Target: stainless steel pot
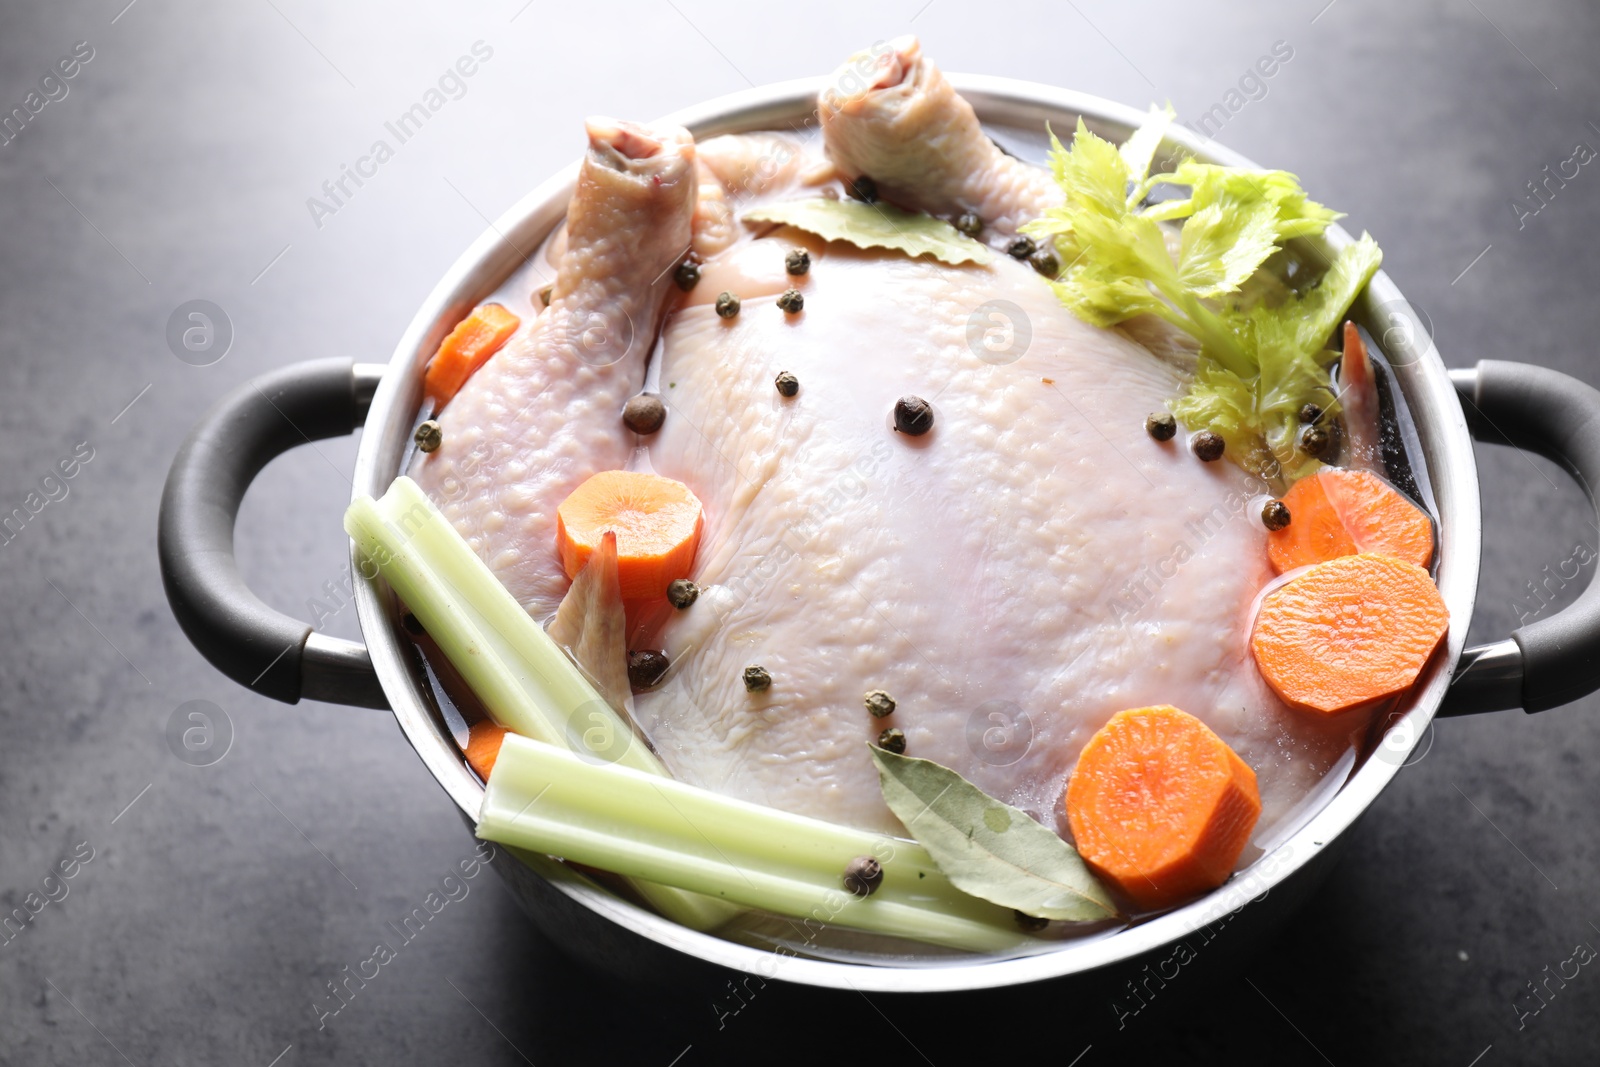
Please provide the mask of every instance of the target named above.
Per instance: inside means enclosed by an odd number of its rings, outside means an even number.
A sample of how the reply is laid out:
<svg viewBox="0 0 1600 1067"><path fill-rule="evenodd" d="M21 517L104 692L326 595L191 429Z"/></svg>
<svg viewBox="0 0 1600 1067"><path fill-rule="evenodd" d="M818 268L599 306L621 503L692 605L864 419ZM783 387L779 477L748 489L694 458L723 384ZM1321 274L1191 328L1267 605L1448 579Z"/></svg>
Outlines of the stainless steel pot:
<svg viewBox="0 0 1600 1067"><path fill-rule="evenodd" d="M1425 470L1440 516L1438 583L1453 618L1447 645L1377 749L1304 827L1231 882L1203 899L1142 925L1016 960L866 966L792 956L689 931L618 897L565 864L537 856L524 865L502 855L497 865L540 928L575 956L645 981L677 983L697 970L715 979L727 969L826 988L898 992L975 990L1066 978L1110 989L1181 939L1243 943L1297 908L1332 864L1335 844L1390 780L1434 716L1521 706L1534 711L1568 702L1600 685L1600 590L1589 588L1574 606L1491 645L1463 650L1479 575L1480 509L1472 435L1542 452L1567 464L1587 487L1600 477L1600 392L1556 372L1520 364L1483 363L1473 370L1448 372L1408 304L1387 276L1378 274L1353 313L1382 344L1417 426ZM392 710L412 746L471 825L484 793L450 738L385 585L366 578L355 555L357 610L366 645L328 638L267 607L246 588L233 562L233 524L244 489L271 457L307 441L364 428L354 478L354 494L380 496L399 471L418 413L424 364L449 328L511 274L562 218L576 176L576 163L532 191L475 242L437 285L385 365L326 360L293 365L243 385L204 416L174 460L161 505L159 548L168 597L186 634L219 669L258 692L293 704L302 697ZM1097 132L1120 139L1143 118L1138 111L1082 94L1006 78L950 76L987 124L1025 130L1070 129L1081 114ZM811 123L820 80L787 83L724 97L670 116L700 137ZM1232 153L1176 128L1170 141L1209 161L1250 165ZM1341 247L1350 237L1334 226L1324 247Z"/></svg>

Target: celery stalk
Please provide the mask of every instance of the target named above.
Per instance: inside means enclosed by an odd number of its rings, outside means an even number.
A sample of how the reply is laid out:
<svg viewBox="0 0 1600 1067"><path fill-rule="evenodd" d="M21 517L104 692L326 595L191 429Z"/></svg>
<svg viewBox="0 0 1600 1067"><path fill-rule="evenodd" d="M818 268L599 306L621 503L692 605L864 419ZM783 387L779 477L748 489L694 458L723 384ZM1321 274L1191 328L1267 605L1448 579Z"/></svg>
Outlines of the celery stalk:
<svg viewBox="0 0 1600 1067"><path fill-rule="evenodd" d="M562 746L570 734L595 749L623 748L623 764L661 774L662 766L646 746L618 741L632 732L608 707L580 671L500 583L412 480L401 476L379 501L354 501L347 514L347 528L467 680L498 722L515 732ZM386 568L362 537L382 547L406 566ZM424 604L442 617L437 628L417 609Z"/></svg>
<svg viewBox="0 0 1600 1067"><path fill-rule="evenodd" d="M956 890L919 844L767 808L614 764L597 763L540 742L508 735L488 786L478 826L479 837L781 914L973 951L992 952L1018 949L1027 943L1010 911ZM841 888L846 865L858 856L875 856L883 866L883 882L870 897L856 898Z"/></svg>
<svg viewBox="0 0 1600 1067"><path fill-rule="evenodd" d="M582 749L588 758L611 761L646 774L665 775L665 769L648 747L599 695L581 671L525 611L410 478L399 477L380 501L365 497L352 502L345 516L345 529L428 632L495 719L509 730L559 747ZM723 924L737 912L728 904L676 888L640 883L634 887L657 911L683 925L702 931Z"/></svg>

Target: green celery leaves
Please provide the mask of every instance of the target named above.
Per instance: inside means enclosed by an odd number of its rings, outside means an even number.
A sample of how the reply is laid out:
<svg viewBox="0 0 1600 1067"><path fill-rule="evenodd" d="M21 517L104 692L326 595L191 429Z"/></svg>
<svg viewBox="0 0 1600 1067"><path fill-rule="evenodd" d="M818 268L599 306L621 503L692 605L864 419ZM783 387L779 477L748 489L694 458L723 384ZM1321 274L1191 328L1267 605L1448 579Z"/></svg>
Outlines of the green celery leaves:
<svg viewBox="0 0 1600 1067"><path fill-rule="evenodd" d="M1338 355L1324 346L1382 260L1380 251L1369 235L1337 252L1317 283L1271 304L1249 297L1247 285L1289 239L1318 236L1341 215L1309 199L1293 173L1235 168L1183 160L1171 173L1148 173L1174 113L1153 107L1146 122L1118 148L1088 130L1081 119L1069 149L1052 135L1051 172L1065 195L1064 204L1022 227L1031 237L1052 242L1066 267L1053 285L1060 300L1079 317L1098 326L1112 326L1139 315L1155 315L1197 338L1201 347L1199 367L1186 393L1172 404L1173 413L1191 430L1210 429L1223 436L1230 458L1279 486L1291 482L1319 465L1296 448L1297 414L1306 402L1337 412L1328 370ZM1185 188L1189 196L1144 204L1157 187ZM1171 251L1161 224L1181 222L1176 252Z"/></svg>

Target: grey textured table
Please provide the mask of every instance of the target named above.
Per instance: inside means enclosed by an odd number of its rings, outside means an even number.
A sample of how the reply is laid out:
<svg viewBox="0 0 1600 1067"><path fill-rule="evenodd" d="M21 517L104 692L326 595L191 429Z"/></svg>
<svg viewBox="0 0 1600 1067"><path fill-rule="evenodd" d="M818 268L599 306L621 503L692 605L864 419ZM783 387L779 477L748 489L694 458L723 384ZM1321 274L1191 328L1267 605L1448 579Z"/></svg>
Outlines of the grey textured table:
<svg viewBox="0 0 1600 1067"><path fill-rule="evenodd" d="M1512 206L1529 182L1600 139L1599 9L1577 0L1242 4L811 3L763 13L729 3L471 3L424 9L282 0L206 5L147 0L35 5L11 1L0 19L0 111L53 96L0 154L0 383L9 456L0 469L0 513L42 499L42 509L0 548L0 899L6 911L52 897L0 950L0 1061L8 1063L485 1063L782 1061L787 1053L949 1063L1041 1036L1050 1058L1089 1066L1136 1057L1288 1063L1592 1063L1600 1049L1600 972L1586 965L1534 1016L1525 986L1599 938L1599 700L1530 717L1515 713L1445 723L1354 831L1344 862L1301 916L1238 974L1173 994L1086 1050L1059 1036L1088 1003L933 1013L894 998L826 997L771 985L721 1028L708 1003L664 1013L573 967L535 934L493 876L479 878L320 1030L327 989L473 849L459 819L384 713L273 704L230 685L193 653L167 612L154 560L155 508L167 461L204 404L261 370L321 354L384 360L414 308L460 250L525 189L579 152L585 112L646 117L751 84L825 72L851 49L913 28L944 67L1060 83L1137 104L1169 98L1190 119L1236 99L1218 139L1262 161L1290 168L1384 244L1388 272L1430 317L1446 360L1531 359L1595 381L1600 172L1586 164L1535 214ZM356 637L353 613L323 591L346 571L338 514L348 495L352 442L307 448L272 465L244 504L239 549L248 576L273 604L299 614L323 600L327 633ZM1499 637L1537 605L1527 585L1598 547L1583 496L1551 463L1482 447L1486 553L1474 637ZM493 53L423 128L329 214L307 206L479 40ZM235 335L225 359L197 368L168 350L168 316L193 298L221 306ZM194 699L221 706L234 732L226 758L208 767L180 763L167 743L175 708ZM1260 87L1240 78L1281 40L1293 55ZM39 83L82 41L72 79ZM73 479L40 484L82 444Z"/></svg>

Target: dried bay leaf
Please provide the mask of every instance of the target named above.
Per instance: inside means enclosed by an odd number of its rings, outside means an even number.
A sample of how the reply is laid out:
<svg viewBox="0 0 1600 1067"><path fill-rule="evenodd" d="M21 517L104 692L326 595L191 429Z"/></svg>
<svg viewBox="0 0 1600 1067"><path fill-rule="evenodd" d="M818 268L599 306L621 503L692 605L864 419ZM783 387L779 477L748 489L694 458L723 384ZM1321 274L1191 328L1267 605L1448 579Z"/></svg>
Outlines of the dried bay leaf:
<svg viewBox="0 0 1600 1067"><path fill-rule="evenodd" d="M951 265L966 263L987 264L994 255L986 246L962 234L947 222L925 214L909 212L886 203L867 204L859 201L813 198L783 202L745 212L742 217L746 221L786 224L832 241L843 241L861 248L890 248L915 257L926 254Z"/></svg>
<svg viewBox="0 0 1600 1067"><path fill-rule="evenodd" d="M1018 809L990 797L954 771L930 760L900 755L871 746L886 803L917 841L924 846L953 885L974 896L1037 918L1077 921L1097 921L1116 917L1118 912L1108 893L1071 845Z"/></svg>

